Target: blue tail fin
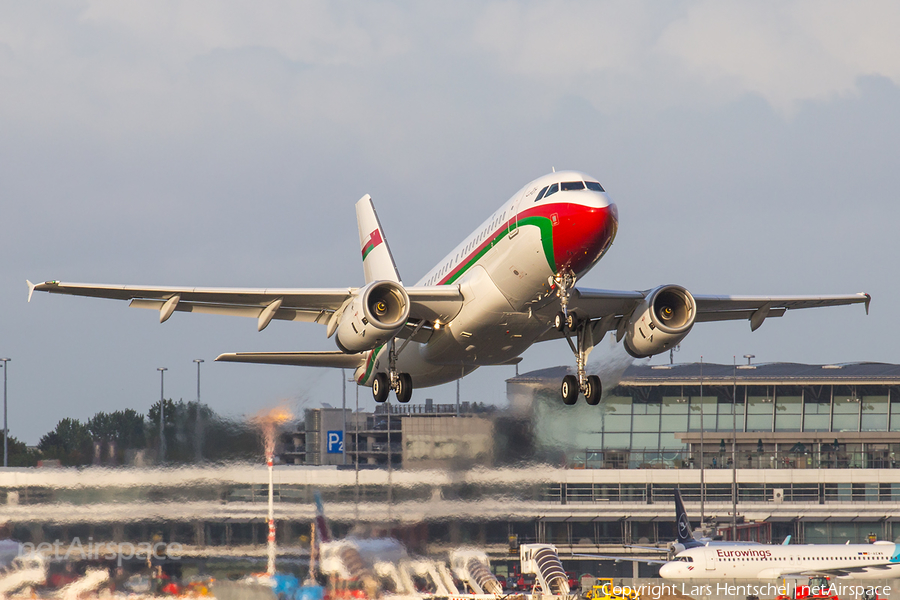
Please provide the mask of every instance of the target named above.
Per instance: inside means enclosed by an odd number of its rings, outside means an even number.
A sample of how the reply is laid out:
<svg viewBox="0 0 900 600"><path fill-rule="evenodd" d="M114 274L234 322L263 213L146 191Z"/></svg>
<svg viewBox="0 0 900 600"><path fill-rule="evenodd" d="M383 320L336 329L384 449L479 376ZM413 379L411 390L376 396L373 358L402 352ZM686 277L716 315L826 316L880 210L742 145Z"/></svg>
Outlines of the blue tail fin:
<svg viewBox="0 0 900 600"><path fill-rule="evenodd" d="M694 538L691 526L684 505L679 489L676 485L674 489L676 512L676 529L677 541L686 548L701 546L702 544Z"/></svg>

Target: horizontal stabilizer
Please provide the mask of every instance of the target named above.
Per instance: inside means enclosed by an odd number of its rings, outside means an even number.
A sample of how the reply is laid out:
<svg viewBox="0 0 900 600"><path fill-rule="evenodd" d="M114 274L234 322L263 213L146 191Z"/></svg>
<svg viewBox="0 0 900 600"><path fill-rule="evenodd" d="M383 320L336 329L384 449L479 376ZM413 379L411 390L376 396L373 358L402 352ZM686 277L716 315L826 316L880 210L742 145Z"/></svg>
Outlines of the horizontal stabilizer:
<svg viewBox="0 0 900 600"><path fill-rule="evenodd" d="M345 368L356 368L364 362L366 357L365 353L349 354L338 351L309 351L305 352L253 352L231 353L222 354L215 359L217 361L300 366Z"/></svg>

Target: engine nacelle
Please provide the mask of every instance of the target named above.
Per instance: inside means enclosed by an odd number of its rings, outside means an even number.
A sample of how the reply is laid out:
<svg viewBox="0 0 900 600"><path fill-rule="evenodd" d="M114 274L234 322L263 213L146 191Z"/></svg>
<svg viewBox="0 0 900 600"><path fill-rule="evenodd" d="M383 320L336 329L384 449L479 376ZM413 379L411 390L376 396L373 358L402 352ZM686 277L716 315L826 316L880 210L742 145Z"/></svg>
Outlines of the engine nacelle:
<svg viewBox="0 0 900 600"><path fill-rule="evenodd" d="M684 287L673 285L659 287L651 291L634 311L629 319L625 329L624 346L627 352L635 358L644 358L666 351L678 344L691 330L696 318L696 305L693 297Z"/></svg>
<svg viewBox="0 0 900 600"><path fill-rule="evenodd" d="M343 352L354 353L370 350L387 342L397 334L406 323L410 312L410 301L407 293L401 284L390 281L375 281L360 289L341 314L336 333L336 343Z"/></svg>

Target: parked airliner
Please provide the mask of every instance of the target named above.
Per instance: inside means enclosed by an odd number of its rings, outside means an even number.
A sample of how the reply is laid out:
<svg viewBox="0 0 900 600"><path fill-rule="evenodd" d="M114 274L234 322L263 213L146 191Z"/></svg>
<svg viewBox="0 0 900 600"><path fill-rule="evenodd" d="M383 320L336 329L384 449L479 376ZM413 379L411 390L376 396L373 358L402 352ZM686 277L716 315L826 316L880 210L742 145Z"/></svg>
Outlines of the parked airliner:
<svg viewBox="0 0 900 600"><path fill-rule="evenodd" d="M678 556L686 549L710 546L718 547L753 546L760 547L761 543L754 541L734 541L718 540L700 535L693 531L682 498L679 487L677 485L674 489L675 508L676 540L669 543L666 548L634 545L629 545L625 547L656 552L665 553L671 556ZM577 557L594 558L608 560L637 562L651 564L666 564L669 559L649 559L644 557L585 554L573 554ZM782 543L786 545L790 543L791 537L789 534Z"/></svg>
<svg viewBox="0 0 900 600"><path fill-rule="evenodd" d="M900 576L900 553L896 544L889 542L876 542L872 544L853 544L793 545L732 547L712 546L688 549L678 554L676 558L660 567L660 576L664 578L685 579L775 579L783 577L821 574L853 579L888 579Z"/></svg>
<svg viewBox="0 0 900 600"><path fill-rule="evenodd" d="M699 296L678 285L663 285L644 291L619 291L579 288L574 285L609 251L618 230L618 210L596 177L574 171L559 171L538 178L517 191L414 286L403 285L370 196L364 196L356 205L365 286L331 289L265 288L210 288L85 284L50 281L36 285L29 282L29 301L33 291L129 300L134 307L157 309L162 323L176 311L199 312L256 318L260 332L274 319L325 324L327 337L334 337L338 351L222 353L220 361L354 368L358 384L372 387L375 399L383 403L392 389L400 402L409 402L413 389L451 382L481 366L515 364L532 343L565 338L575 357L575 374L563 377L560 391L565 404L574 404L581 392L591 406L600 403L602 381L584 370L589 353L608 331L613 333L631 355L640 359L670 350L688 334L696 321L747 320L754 331L769 317L781 317L785 310L864 303L868 312L869 294L814 296Z"/></svg>

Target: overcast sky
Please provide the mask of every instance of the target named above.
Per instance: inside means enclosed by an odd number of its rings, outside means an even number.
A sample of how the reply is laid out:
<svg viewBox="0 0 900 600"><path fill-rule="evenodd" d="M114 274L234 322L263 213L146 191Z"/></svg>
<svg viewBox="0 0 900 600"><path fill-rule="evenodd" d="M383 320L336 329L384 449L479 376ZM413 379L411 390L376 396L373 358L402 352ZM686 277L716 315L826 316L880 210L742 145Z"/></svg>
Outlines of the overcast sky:
<svg viewBox="0 0 900 600"><path fill-rule="evenodd" d="M412 284L516 190L553 167L584 170L600 179L620 209L620 230L615 245L582 285L637 290L675 282L701 294L800 294L870 292L874 298L868 318L860 306L799 312L770 320L751 336L747 322L697 325L675 360L725 362L752 352L760 362L897 362L898 230L900 172L900 4L891 1L615 2L149 2L0 2L0 304L0 356L9 356L10 433L33 444L60 419L131 407L142 411L159 398L159 367L167 367L166 397L196 398L196 358L202 358L202 397L218 412L240 416L283 402L295 408L341 403L341 374L333 370L212 363L222 351L334 349L320 325L278 322L257 334L255 320L179 313L160 326L157 314L114 301L37 294L27 305L25 280L210 286L349 287L363 282L353 203L371 193L402 275ZM463 399L501 403L512 367L483 368L461 382ZM565 343L553 342L526 351L520 371L574 362ZM455 384L416 391L413 401L455 402ZM359 389L362 407L374 407L369 387ZM616 354L605 339L598 357Z"/></svg>

